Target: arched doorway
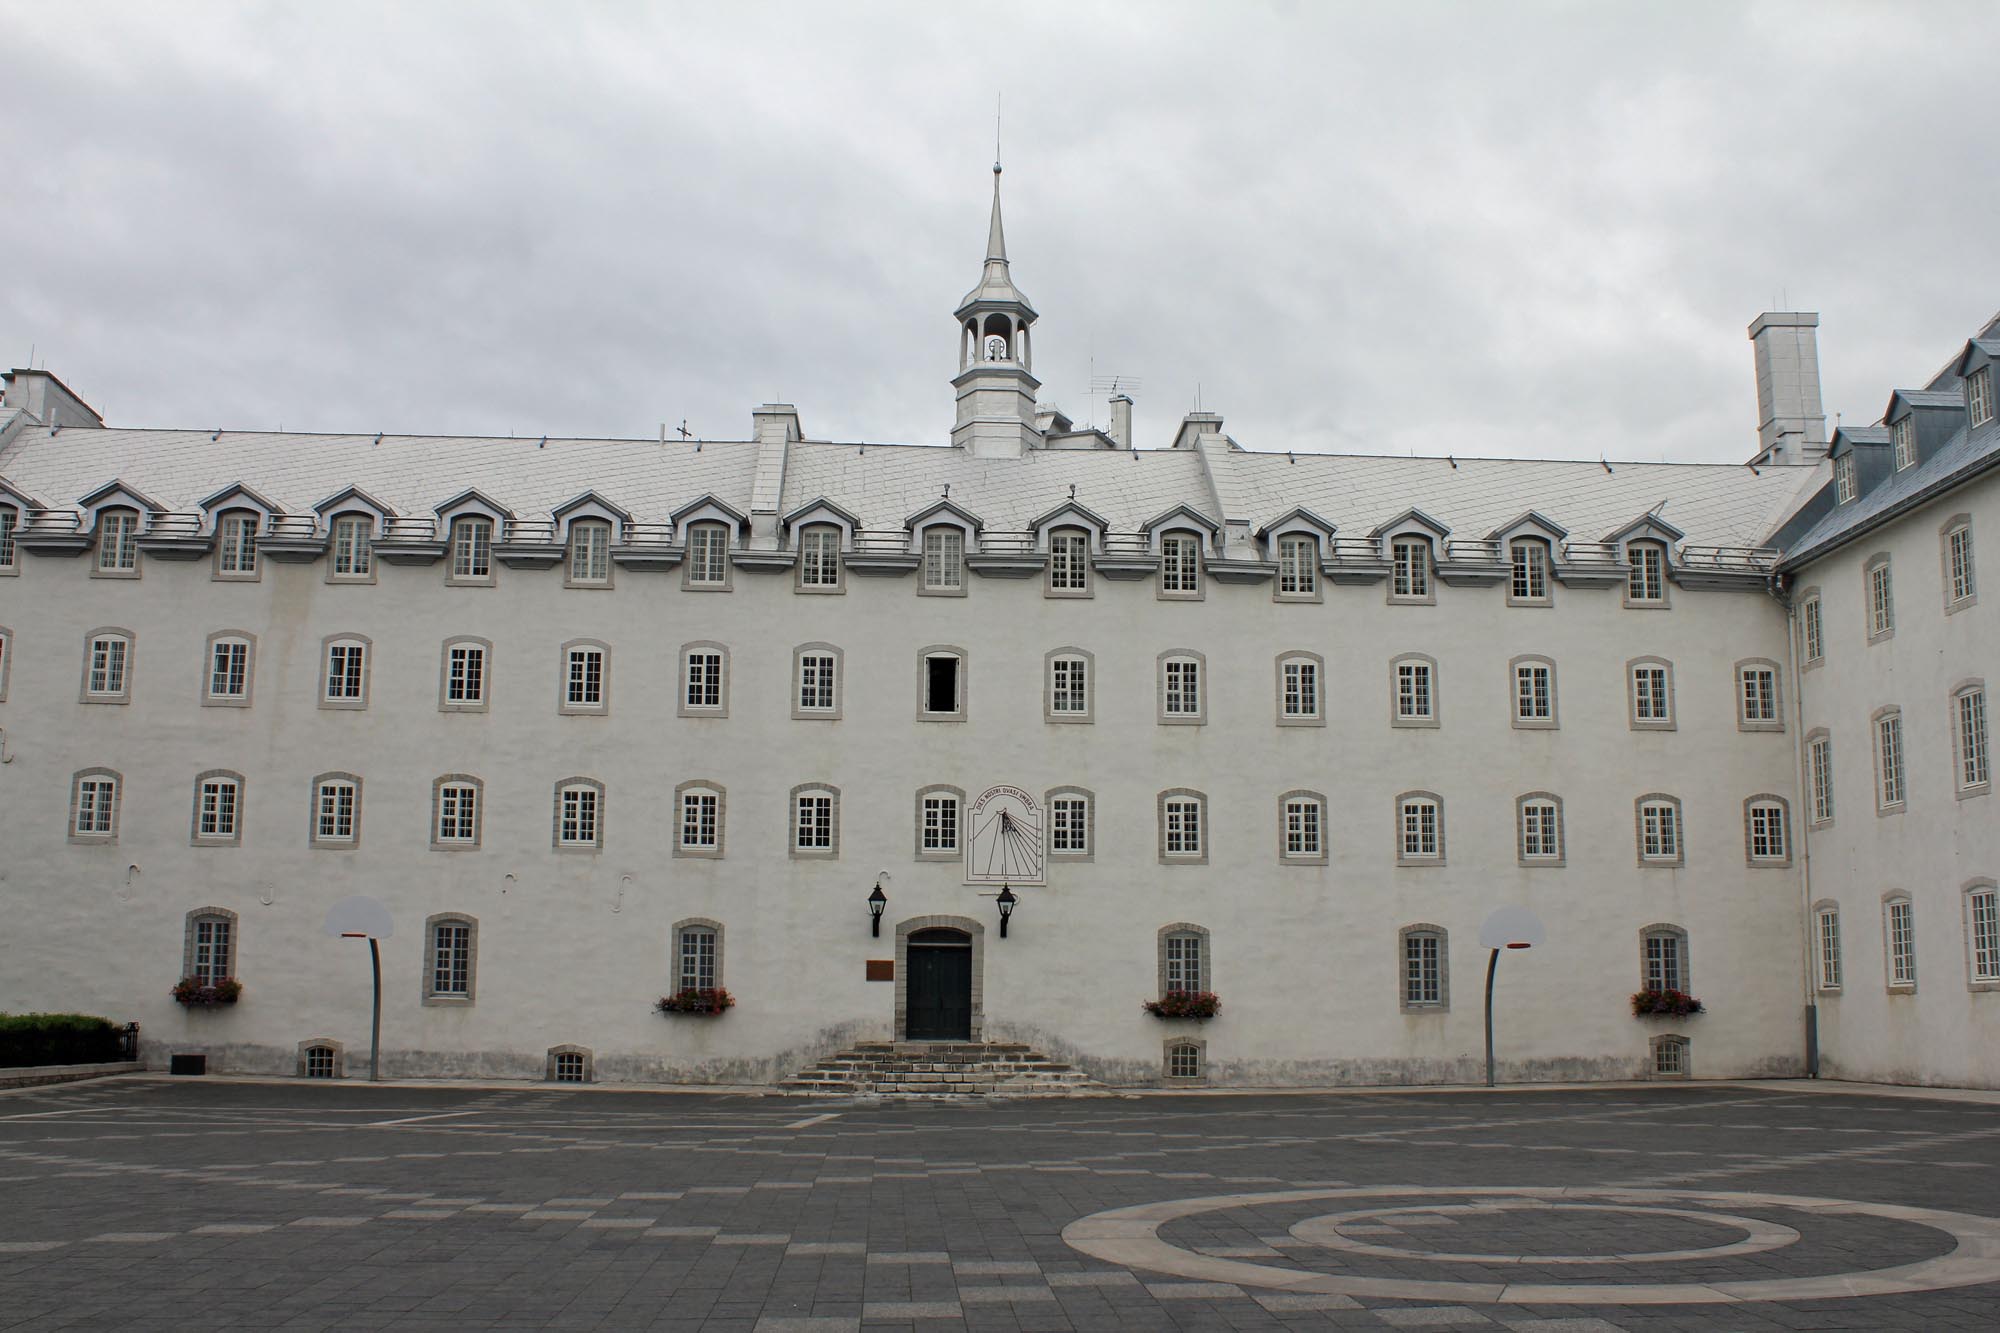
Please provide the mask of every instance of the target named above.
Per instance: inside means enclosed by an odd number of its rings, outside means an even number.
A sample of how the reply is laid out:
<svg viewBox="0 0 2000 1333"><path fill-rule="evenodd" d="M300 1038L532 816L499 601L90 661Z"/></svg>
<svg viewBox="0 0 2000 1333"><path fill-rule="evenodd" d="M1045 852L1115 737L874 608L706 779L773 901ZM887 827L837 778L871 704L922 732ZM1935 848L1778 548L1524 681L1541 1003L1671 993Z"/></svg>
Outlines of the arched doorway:
<svg viewBox="0 0 2000 1333"><path fill-rule="evenodd" d="M975 923L954 918L927 918L905 923L898 929L898 1039L914 1041L964 1041L976 1039L981 1023L978 980L981 928Z"/></svg>

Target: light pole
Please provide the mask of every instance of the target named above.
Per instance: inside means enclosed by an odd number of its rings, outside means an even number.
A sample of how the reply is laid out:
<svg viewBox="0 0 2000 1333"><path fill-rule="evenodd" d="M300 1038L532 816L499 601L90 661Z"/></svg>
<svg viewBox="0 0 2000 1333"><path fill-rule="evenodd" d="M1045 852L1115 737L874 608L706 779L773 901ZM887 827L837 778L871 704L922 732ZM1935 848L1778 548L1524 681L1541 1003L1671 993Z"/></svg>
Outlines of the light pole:
<svg viewBox="0 0 2000 1333"><path fill-rule="evenodd" d="M378 940L393 936L393 918L387 908L375 898L358 895L338 901L328 911L323 927L324 934L341 938L365 938L369 941L373 984L372 997L370 1081L379 1081L379 1046L381 1007L381 972Z"/></svg>
<svg viewBox="0 0 2000 1333"><path fill-rule="evenodd" d="M1495 1087L1495 1055L1493 1021L1493 996L1497 962L1502 949L1527 949L1543 943L1546 936L1542 923L1532 911L1522 907L1504 906L1490 913L1480 929L1480 944L1490 950L1485 989L1485 1024L1486 1086Z"/></svg>

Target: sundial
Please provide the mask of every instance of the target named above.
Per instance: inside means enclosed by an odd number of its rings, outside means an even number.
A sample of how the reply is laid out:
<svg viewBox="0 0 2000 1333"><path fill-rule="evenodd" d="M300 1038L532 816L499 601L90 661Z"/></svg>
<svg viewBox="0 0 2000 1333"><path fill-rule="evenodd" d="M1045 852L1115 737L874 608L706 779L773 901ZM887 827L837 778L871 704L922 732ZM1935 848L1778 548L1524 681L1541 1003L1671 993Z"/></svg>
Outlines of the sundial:
<svg viewBox="0 0 2000 1333"><path fill-rule="evenodd" d="M1043 807L1030 792L1015 786L1002 785L989 788L971 802L968 811L969 836L966 843L965 882L980 885L1039 885L1045 883Z"/></svg>

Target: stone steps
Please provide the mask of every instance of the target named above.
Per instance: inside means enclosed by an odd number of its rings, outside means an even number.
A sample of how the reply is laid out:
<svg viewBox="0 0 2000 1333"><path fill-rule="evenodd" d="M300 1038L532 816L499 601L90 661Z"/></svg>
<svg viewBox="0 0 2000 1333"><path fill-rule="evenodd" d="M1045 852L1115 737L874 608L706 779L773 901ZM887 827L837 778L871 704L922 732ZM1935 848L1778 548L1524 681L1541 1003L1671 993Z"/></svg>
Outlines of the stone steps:
<svg viewBox="0 0 2000 1333"><path fill-rule="evenodd" d="M858 1095L896 1097L1055 1096L1086 1095L1100 1090L1080 1071L1020 1043L863 1042L827 1058L775 1085L782 1092L798 1095Z"/></svg>

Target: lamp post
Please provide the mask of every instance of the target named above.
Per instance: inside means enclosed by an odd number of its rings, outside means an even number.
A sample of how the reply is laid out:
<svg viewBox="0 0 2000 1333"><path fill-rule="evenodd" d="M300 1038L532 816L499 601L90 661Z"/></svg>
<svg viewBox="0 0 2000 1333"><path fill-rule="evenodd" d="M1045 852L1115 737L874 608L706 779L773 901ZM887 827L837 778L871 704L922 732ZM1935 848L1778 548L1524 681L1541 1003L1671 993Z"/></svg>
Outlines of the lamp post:
<svg viewBox="0 0 2000 1333"><path fill-rule="evenodd" d="M871 936L879 939L881 920L886 908L887 899L882 885L889 875L885 872L878 877L873 889L867 899L868 908L871 918Z"/></svg>
<svg viewBox="0 0 2000 1333"><path fill-rule="evenodd" d="M1000 921L1000 937L1004 939L1008 934L1008 924L1019 900L1012 890L1010 884L1003 883L1003 888L996 900Z"/></svg>
<svg viewBox="0 0 2000 1333"><path fill-rule="evenodd" d="M1498 958L1502 949L1527 949L1543 943L1546 936L1542 923L1532 911L1522 907L1506 906L1495 910L1487 917L1480 930L1480 944L1490 950L1486 980L1485 997L1486 1086L1495 1087L1495 1062L1493 1024L1493 993Z"/></svg>
<svg viewBox="0 0 2000 1333"><path fill-rule="evenodd" d="M379 1043L381 1008L381 976L379 940L393 935L393 919L387 908L376 899L363 895L356 895L337 902L329 909L323 927L324 934L341 938L365 938L369 941L373 982L371 1030L370 1081L379 1081Z"/></svg>

